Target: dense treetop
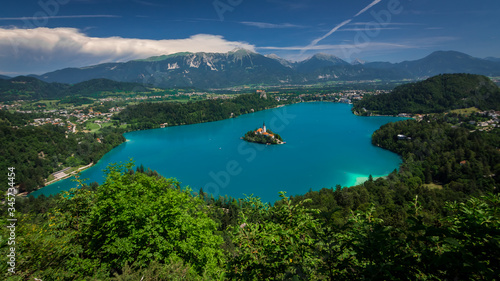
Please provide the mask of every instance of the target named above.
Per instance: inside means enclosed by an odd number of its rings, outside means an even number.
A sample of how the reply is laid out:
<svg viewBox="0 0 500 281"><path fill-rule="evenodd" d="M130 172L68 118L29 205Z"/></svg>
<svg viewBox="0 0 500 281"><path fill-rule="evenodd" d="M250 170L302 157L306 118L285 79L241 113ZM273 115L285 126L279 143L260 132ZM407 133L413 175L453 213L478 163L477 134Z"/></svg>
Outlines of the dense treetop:
<svg viewBox="0 0 500 281"><path fill-rule="evenodd" d="M261 98L259 94L245 94L232 99L220 100L207 100L195 102L181 103L143 103L136 105L129 106L114 118L119 121L131 124L131 128L135 130L158 128L161 124L168 123L169 126L176 125L191 124L221 120L260 110L276 107L278 103L274 98Z"/></svg>
<svg viewBox="0 0 500 281"><path fill-rule="evenodd" d="M420 82L406 84L396 87L391 93L365 97L364 99L355 103L353 110L363 115L371 112L376 114L393 115L400 113L438 113L454 109L476 107L482 110L500 110L500 89L488 78L484 76L468 74L446 74L436 76Z"/></svg>

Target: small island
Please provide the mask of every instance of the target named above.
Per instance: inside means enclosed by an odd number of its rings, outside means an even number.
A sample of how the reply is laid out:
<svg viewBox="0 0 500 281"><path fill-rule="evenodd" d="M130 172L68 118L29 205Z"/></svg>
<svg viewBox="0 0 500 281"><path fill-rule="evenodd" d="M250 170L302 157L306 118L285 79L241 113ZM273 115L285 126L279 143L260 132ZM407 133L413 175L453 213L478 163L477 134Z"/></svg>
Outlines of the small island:
<svg viewBox="0 0 500 281"><path fill-rule="evenodd" d="M262 128L259 128L253 131L248 131L242 139L249 142L264 144L270 145L271 144L283 144L285 143L279 134L276 134L272 132L273 131L267 129L265 123L264 123Z"/></svg>

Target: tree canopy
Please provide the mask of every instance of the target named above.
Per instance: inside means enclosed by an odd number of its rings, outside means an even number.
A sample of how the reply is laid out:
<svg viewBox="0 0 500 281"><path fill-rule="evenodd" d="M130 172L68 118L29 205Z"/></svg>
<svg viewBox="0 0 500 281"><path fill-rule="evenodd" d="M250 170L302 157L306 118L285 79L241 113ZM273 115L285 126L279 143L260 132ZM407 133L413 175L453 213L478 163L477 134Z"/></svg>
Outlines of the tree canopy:
<svg viewBox="0 0 500 281"><path fill-rule="evenodd" d="M376 113L374 114L393 115L401 113L438 113L450 110L462 108L476 107L482 110L500 110L500 89L489 78L480 75L464 74L445 74L432 77L424 81L406 84L396 87L391 93L369 96L365 97L361 100L354 103L353 111L363 114Z"/></svg>

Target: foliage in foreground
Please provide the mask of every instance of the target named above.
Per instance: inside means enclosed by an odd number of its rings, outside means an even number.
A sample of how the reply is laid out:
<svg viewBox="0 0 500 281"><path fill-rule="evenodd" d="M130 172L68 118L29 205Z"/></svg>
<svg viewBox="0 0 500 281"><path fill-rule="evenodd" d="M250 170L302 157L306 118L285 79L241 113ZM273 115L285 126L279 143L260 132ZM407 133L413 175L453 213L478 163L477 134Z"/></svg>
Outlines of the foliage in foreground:
<svg viewBox="0 0 500 281"><path fill-rule="evenodd" d="M109 166L105 183L94 190L85 188L72 190L57 199L55 205L43 213L26 212L20 217L16 231L17 264L15 277L7 275L6 262L1 262L0 269L8 280L128 280L389 280L494 280L500 273L500 199L499 195L489 195L478 198L473 197L462 203L446 203L444 216L424 210L417 197L401 209L407 214L404 223L392 224L385 220L383 206L348 212L342 220L331 220L341 209L328 214L307 207L308 200L294 202L282 192L282 199L272 206L252 197L220 205L220 200L214 201L181 189L175 180L162 178L154 173L133 172L130 165ZM0 246L2 260L7 254L7 230L2 227Z"/></svg>
<svg viewBox="0 0 500 281"><path fill-rule="evenodd" d="M89 277L104 279L127 272L127 264L136 269L148 267L154 261L158 264L168 264L170 268L160 268L164 271L178 271L181 276L198 276L217 277L224 258L220 245L223 238L214 234L216 223L208 217L205 204L200 199L192 196L189 190L182 191L175 180L138 173L129 173L125 166L110 166L106 172L107 176L106 182L94 191L86 189L73 189L57 199L56 207L43 214L24 213L18 223L16 246L18 257L16 268L18 276L24 279L35 277L44 280L79 280ZM2 252L6 254L6 236L2 235Z"/></svg>

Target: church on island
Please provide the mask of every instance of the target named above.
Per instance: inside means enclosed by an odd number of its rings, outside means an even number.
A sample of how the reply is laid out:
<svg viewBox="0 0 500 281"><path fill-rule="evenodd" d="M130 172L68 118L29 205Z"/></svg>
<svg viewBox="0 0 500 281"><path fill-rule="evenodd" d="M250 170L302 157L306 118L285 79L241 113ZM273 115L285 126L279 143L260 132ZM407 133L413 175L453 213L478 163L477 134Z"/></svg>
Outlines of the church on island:
<svg viewBox="0 0 500 281"><path fill-rule="evenodd" d="M253 132L257 135L262 135L271 137L273 139L275 138L274 134L267 132L266 126L264 121L262 129L261 127L260 129L259 127L256 131Z"/></svg>
<svg viewBox="0 0 500 281"><path fill-rule="evenodd" d="M271 144L283 144L285 143L281 137L280 135L274 133L266 128L265 121L262 128L259 128L253 131L251 131L247 132L243 138L245 141L270 145Z"/></svg>

